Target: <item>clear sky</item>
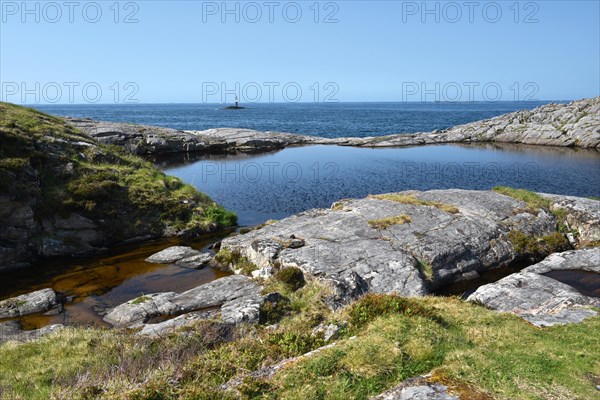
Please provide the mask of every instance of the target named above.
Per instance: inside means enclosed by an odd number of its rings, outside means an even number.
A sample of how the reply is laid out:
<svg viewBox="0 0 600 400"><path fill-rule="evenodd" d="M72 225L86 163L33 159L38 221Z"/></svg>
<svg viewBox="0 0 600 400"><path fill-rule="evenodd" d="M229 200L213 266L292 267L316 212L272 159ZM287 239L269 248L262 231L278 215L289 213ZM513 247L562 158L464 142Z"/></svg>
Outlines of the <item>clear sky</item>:
<svg viewBox="0 0 600 400"><path fill-rule="evenodd" d="M600 95L600 7L598 1L459 1L455 2L369 1L258 1L254 2L158 1L34 1L26 2L1 0L0 79L2 86L2 100L18 103L102 103L233 102L236 90L242 102L262 101L376 101L567 100Z"/></svg>

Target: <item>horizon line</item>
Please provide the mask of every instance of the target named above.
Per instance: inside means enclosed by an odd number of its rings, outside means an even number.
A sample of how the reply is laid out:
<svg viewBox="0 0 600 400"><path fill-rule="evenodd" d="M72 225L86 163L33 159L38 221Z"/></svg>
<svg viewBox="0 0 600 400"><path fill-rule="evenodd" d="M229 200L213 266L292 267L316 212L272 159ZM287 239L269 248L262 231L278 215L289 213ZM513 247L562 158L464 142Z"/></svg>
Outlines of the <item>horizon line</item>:
<svg viewBox="0 0 600 400"><path fill-rule="evenodd" d="M457 101L453 102L449 101L349 101L327 102L268 102L246 103L240 103L241 106L249 106L245 109L251 108L254 105L284 105L305 104L325 105L348 104L437 104L479 104L484 103L489 104L512 103L558 102L570 102L588 99L592 99L599 96L587 97L572 99L546 99L516 100L508 100L488 101L484 100L462 101ZM5 102L26 107L45 106L125 106L148 105L194 105L223 106L230 105L233 103L214 103L192 102L149 102L127 103L115 103L113 102L107 103L17 103Z"/></svg>

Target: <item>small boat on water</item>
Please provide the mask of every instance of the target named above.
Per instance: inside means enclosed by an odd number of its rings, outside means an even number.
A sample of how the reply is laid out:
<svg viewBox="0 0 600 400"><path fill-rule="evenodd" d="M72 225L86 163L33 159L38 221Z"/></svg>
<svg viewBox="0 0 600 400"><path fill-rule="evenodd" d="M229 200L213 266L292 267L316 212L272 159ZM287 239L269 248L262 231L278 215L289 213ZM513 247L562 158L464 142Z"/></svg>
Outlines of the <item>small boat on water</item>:
<svg viewBox="0 0 600 400"><path fill-rule="evenodd" d="M238 99L238 98L236 95L235 101L235 105L233 106L229 106L225 107L225 109L230 110L234 110L245 109L245 107L243 107L239 106Z"/></svg>

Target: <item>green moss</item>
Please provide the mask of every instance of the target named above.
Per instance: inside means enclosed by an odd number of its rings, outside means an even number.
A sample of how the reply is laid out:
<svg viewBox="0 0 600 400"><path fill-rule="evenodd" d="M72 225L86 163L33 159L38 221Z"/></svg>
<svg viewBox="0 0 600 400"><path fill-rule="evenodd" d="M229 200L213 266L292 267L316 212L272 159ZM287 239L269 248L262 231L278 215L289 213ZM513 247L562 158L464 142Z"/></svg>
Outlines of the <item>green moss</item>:
<svg viewBox="0 0 600 400"><path fill-rule="evenodd" d="M443 319L431 308L424 307L417 301L393 295L369 294L364 296L350 306L347 312L348 313L349 321L355 328L359 328L381 316L394 313L395 314L416 315L434 320L438 323L443 323Z"/></svg>
<svg viewBox="0 0 600 400"><path fill-rule="evenodd" d="M400 225L411 222L411 218L405 214L400 215L381 219L373 220L369 220L368 222L371 227L378 230L383 230L395 225Z"/></svg>
<svg viewBox="0 0 600 400"><path fill-rule="evenodd" d="M151 300L151 297L144 295L142 295L133 300L132 300L130 304L134 304L135 305L139 304L144 303Z"/></svg>
<svg viewBox="0 0 600 400"><path fill-rule="evenodd" d="M249 261L247 257L241 255L239 251L226 248L221 248L210 263L215 268L225 271L234 271L250 276L252 272L258 269L253 263Z"/></svg>
<svg viewBox="0 0 600 400"><path fill-rule="evenodd" d="M570 249L570 244L567 238L562 233L556 232L540 237L536 237L524 234L523 232L517 230L513 230L508 233L508 238L512 244L515 250L519 255L528 256L535 260L542 259L548 255L555 252L561 252Z"/></svg>
<svg viewBox="0 0 600 400"><path fill-rule="evenodd" d="M432 279L433 273L433 269L431 264L423 260L419 259L418 262L418 266L420 274L423 279L427 281L431 281Z"/></svg>
<svg viewBox="0 0 600 400"><path fill-rule="evenodd" d="M529 212L536 214L540 208L549 209L551 203L549 199L546 199L536 193L527 190L510 188L510 187L497 186L492 189L494 192L502 194L523 202L526 203Z"/></svg>
<svg viewBox="0 0 600 400"><path fill-rule="evenodd" d="M459 209L454 206L447 204L439 202L418 199L413 195L409 195L395 194L394 193L390 194L372 195L367 197L380 200L386 200L396 202L402 204L410 204L415 205L430 206L435 207L443 211L448 213L455 214L459 213Z"/></svg>
<svg viewBox="0 0 600 400"><path fill-rule="evenodd" d="M20 170L25 167L29 164L29 160L26 158L18 157L14 157L12 158L4 158L0 159L0 168L6 170L16 170L16 171Z"/></svg>
<svg viewBox="0 0 600 400"><path fill-rule="evenodd" d="M266 301L261 304L260 309L260 322L267 325L273 324L278 322L286 315L291 311L290 300L287 298L282 296L276 301Z"/></svg>
<svg viewBox="0 0 600 400"><path fill-rule="evenodd" d="M286 286L289 291L293 292L303 287L306 283L303 272L299 268L293 267L288 267L280 270L275 273L274 278Z"/></svg>
<svg viewBox="0 0 600 400"><path fill-rule="evenodd" d="M204 216L204 220L208 223L217 226L234 226L237 222L237 217L235 213L226 210L220 205L213 203L204 208L203 212Z"/></svg>

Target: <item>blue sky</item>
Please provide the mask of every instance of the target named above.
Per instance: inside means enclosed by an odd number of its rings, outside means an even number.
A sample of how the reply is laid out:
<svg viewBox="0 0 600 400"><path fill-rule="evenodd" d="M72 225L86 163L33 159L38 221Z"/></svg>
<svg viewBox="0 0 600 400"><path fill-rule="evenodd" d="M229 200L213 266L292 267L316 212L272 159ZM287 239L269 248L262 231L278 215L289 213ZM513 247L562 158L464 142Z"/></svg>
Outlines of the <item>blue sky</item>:
<svg viewBox="0 0 600 400"><path fill-rule="evenodd" d="M24 10L22 1L3 1L0 5L0 80L2 84L2 100L18 103L72 103L232 102L236 91L243 102L298 101L420 101L567 100L600 95L600 7L598 1L459 1L455 2L367 1L272 1L240 2L172 1L104 1L75 1L69 7L62 1L27 2Z"/></svg>

